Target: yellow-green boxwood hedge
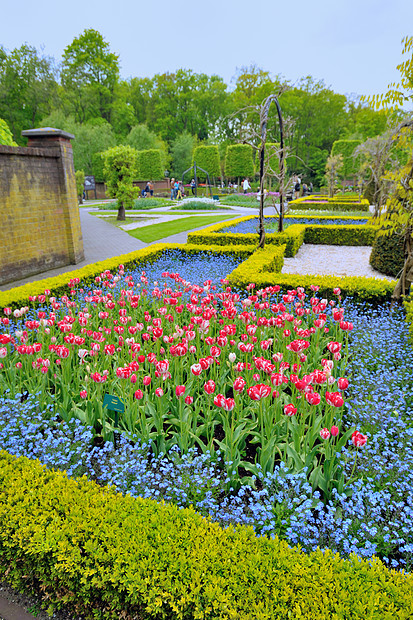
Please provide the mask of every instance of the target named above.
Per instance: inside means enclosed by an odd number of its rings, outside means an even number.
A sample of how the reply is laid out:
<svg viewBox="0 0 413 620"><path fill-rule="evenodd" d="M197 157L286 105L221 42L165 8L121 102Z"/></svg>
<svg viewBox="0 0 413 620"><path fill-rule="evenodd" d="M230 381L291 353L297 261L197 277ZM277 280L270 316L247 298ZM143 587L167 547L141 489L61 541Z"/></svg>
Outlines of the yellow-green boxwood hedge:
<svg viewBox="0 0 413 620"><path fill-rule="evenodd" d="M369 201L365 199L360 200L352 198L348 198L343 196L339 196L331 198L325 196L309 195L311 196L302 197L292 201L291 200L288 207L299 210L322 210L353 211L355 210L369 212Z"/></svg>
<svg viewBox="0 0 413 620"><path fill-rule="evenodd" d="M244 261L227 276L230 285L241 288L245 288L249 284L256 281L259 274L266 272L264 278L277 278L283 267L284 263L284 259L285 245L281 246L273 246L269 245L264 248L258 249L248 258Z"/></svg>
<svg viewBox="0 0 413 620"><path fill-rule="evenodd" d="M345 245L356 246L372 245L378 227L371 225L331 225L293 224L282 233L266 233L266 245L286 245L285 257L294 257L304 241L310 244ZM225 233L220 231L228 226L228 222L222 222L188 234L188 241L198 245L226 245L237 244L258 245L259 237L256 233ZM255 216L246 216L232 221L231 226L257 218Z"/></svg>
<svg viewBox="0 0 413 620"><path fill-rule="evenodd" d="M372 246L378 227L365 224L367 225L342 225L338 226L330 225L306 225L305 238L305 243L312 244L340 245L355 246Z"/></svg>
<svg viewBox="0 0 413 620"><path fill-rule="evenodd" d="M85 478L71 480L64 473L48 470L37 461L15 457L0 451L0 574L17 588L34 589L41 592L49 613L62 607L90 618L279 620L291 619L320 620L410 619L413 607L413 577L388 569L377 559L366 561L353 556L347 561L329 551L306 554L276 538L257 537L251 527L242 526L223 528L202 517L192 509L180 509L172 505L159 504L152 500L123 496L111 488L99 486Z"/></svg>
<svg viewBox="0 0 413 620"><path fill-rule="evenodd" d="M78 278L86 285L93 283L96 276L100 275L103 271L116 269L121 264L128 266L137 265L148 262L153 262L166 251L176 249L191 254L210 252L215 255L232 253L241 258L246 258L253 253L256 248L252 245L236 245L226 248L219 245L201 246L193 244L155 244L128 254L122 255L88 265L78 269L54 277L36 281L5 291L0 291L0 308L9 307L14 308L29 305L29 297L41 294L47 289L51 291L52 296L56 296L68 293L68 284L71 279Z"/></svg>

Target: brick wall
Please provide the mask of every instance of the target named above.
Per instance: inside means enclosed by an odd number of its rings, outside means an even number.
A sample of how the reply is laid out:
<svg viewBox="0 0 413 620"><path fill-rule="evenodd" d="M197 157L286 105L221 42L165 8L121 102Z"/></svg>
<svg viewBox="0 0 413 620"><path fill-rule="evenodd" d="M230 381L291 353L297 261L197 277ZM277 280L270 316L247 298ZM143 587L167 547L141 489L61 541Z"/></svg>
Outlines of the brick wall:
<svg viewBox="0 0 413 620"><path fill-rule="evenodd" d="M58 130L31 130L23 133L29 137L29 147L12 147L0 146L0 211L1 217L0 238L0 284L16 281L47 270L70 264L76 264L84 259L83 246L73 164L72 148L68 135Z"/></svg>

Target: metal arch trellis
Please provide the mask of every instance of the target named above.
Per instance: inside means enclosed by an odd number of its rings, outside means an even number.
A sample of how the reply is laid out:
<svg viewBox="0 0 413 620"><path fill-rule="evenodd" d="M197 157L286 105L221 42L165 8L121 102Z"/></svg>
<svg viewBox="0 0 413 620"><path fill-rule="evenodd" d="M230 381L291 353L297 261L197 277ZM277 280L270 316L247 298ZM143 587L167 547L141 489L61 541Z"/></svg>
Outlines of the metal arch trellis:
<svg viewBox="0 0 413 620"><path fill-rule="evenodd" d="M264 158L265 146L267 135L267 126L269 109L272 102L276 104L280 129L280 199L279 222L278 231L282 233L283 229L284 191L284 178L285 174L283 124L281 109L276 95L271 95L264 100L261 106L260 114L261 143L259 156L260 158L260 203L259 226L259 247L262 248L265 244L265 235L263 209L264 209Z"/></svg>
<svg viewBox="0 0 413 620"><path fill-rule="evenodd" d="M194 164L189 168L182 173L182 185L183 183L185 174L192 170L194 171L195 191L195 197L197 197L197 190L198 186L197 175L197 169L198 169L205 173L207 177L209 191L212 198L212 193L210 180L208 172L203 169L194 162Z"/></svg>

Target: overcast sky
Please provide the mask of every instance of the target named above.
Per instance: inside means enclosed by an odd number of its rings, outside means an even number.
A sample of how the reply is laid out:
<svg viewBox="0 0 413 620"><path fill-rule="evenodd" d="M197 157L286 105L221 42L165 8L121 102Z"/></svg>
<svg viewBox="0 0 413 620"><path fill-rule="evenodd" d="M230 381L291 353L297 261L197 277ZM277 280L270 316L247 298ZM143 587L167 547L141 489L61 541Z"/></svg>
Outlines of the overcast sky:
<svg viewBox="0 0 413 620"><path fill-rule="evenodd" d="M390 82L400 80L396 65L402 61L401 39L413 31L413 0L297 0L293 2L274 0L205 0L143 1L139 0L71 0L63 3L58 0L9 0L1 4L0 43L9 51L27 42L59 61L65 47L88 27L100 32L120 59L122 77L150 77L157 73L172 72L179 68L220 75L229 84L239 68L254 64L274 74L279 74L294 83L302 77L311 75L317 80L322 80L337 93L367 95L384 92Z"/></svg>

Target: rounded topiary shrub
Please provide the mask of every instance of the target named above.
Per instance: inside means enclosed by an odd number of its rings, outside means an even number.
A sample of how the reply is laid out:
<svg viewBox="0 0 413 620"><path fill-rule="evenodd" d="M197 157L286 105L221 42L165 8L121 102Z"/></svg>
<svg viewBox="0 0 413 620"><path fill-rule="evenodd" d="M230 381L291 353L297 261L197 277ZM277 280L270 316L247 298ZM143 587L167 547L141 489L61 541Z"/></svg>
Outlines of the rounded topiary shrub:
<svg viewBox="0 0 413 620"><path fill-rule="evenodd" d="M377 234L373 243L372 250L370 257L370 265L378 271L386 275L394 277L398 277L404 264L404 241L402 236L394 233L390 235L383 235Z"/></svg>

